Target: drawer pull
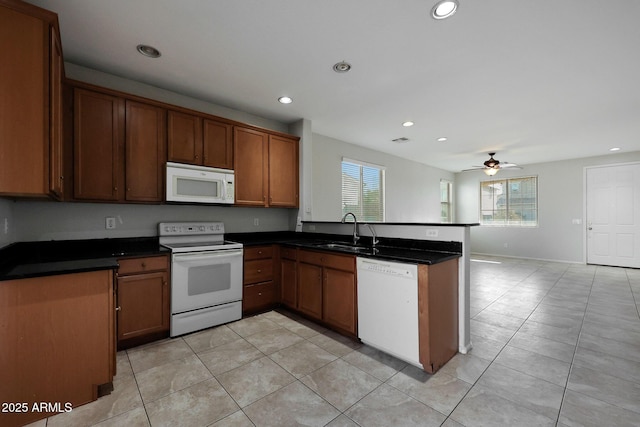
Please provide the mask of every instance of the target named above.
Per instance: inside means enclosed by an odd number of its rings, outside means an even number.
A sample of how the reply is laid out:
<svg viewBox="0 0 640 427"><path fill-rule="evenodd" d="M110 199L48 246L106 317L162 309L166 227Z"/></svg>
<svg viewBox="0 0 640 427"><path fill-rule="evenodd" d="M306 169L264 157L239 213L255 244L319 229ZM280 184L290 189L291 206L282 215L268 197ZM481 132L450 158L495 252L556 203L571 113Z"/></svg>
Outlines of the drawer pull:
<svg viewBox="0 0 640 427"><path fill-rule="evenodd" d="M141 265L142 268L146 268L146 263L144 262L142 262Z"/></svg>
<svg viewBox="0 0 640 427"><path fill-rule="evenodd" d="M257 272L260 273L263 271L260 269L258 269Z"/></svg>
<svg viewBox="0 0 640 427"><path fill-rule="evenodd" d="M262 296L262 293L260 292L259 291L258 296Z"/></svg>

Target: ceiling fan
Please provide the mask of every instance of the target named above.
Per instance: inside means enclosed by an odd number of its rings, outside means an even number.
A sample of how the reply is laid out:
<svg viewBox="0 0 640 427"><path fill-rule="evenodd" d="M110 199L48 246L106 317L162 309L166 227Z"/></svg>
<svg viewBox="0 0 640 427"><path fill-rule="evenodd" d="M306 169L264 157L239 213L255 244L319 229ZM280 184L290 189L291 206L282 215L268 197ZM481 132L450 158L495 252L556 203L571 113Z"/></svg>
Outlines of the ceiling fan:
<svg viewBox="0 0 640 427"><path fill-rule="evenodd" d="M490 158L482 164L485 166L475 166L470 169L466 169L463 171L476 170L483 170L487 176L491 176L495 175L500 169L510 168L519 169L523 169L516 164L505 162L501 162L493 157L497 153L493 152L489 153Z"/></svg>

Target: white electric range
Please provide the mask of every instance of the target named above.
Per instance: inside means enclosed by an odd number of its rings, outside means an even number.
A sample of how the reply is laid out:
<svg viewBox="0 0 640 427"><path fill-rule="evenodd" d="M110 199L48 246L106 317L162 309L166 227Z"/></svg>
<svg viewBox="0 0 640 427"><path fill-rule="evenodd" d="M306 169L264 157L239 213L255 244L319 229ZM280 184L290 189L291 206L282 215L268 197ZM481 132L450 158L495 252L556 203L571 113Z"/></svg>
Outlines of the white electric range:
<svg viewBox="0 0 640 427"><path fill-rule="evenodd" d="M159 224L159 243L172 251L171 279L171 317L170 336L173 337L237 320L242 317L243 253L243 244L224 240L224 224L220 222L171 222Z"/></svg>

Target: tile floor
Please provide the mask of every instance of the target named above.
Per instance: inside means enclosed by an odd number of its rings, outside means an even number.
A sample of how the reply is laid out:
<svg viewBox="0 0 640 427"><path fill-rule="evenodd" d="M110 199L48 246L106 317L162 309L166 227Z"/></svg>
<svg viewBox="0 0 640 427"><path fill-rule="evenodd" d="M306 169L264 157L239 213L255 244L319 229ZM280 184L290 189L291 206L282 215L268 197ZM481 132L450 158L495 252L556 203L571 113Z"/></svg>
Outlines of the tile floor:
<svg viewBox="0 0 640 427"><path fill-rule="evenodd" d="M459 354L433 376L370 348L349 340L288 313L271 312L176 339L171 339L119 353L115 392L92 403L34 424L52 426L383 426L640 426L640 270L489 257L475 257L471 269L471 326L473 349L468 355Z"/></svg>

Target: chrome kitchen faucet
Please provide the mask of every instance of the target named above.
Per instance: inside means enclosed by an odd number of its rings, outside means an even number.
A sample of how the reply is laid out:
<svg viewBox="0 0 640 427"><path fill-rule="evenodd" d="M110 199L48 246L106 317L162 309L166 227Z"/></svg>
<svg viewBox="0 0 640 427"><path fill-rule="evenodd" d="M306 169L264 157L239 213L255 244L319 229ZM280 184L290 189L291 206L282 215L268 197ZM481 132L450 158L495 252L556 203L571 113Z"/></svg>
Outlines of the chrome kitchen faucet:
<svg viewBox="0 0 640 427"><path fill-rule="evenodd" d="M346 221L347 216L351 215L352 216L354 221L353 234L353 245L356 245L360 237L358 236L357 231L357 224L358 226L356 215L351 212L347 212L343 217L341 221L343 223L347 222Z"/></svg>

